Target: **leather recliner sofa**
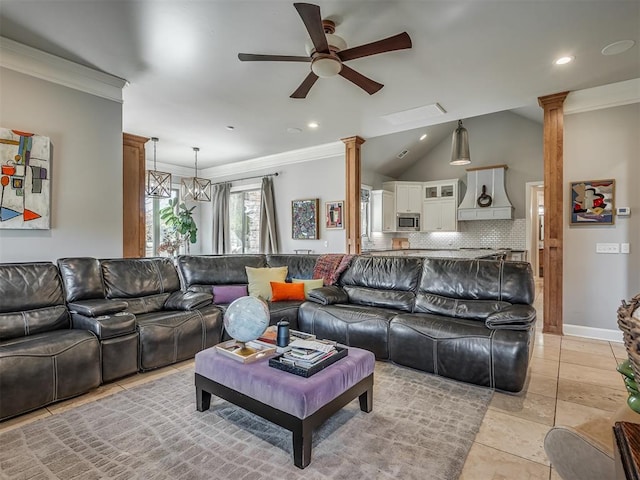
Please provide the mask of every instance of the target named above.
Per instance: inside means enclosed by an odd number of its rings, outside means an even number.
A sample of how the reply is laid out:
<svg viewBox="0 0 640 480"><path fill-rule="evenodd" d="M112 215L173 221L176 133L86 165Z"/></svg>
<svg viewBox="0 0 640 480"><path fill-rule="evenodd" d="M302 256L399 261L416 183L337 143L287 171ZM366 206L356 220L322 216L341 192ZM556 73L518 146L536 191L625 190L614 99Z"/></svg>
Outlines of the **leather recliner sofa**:
<svg viewBox="0 0 640 480"><path fill-rule="evenodd" d="M301 330L326 338L373 351L379 359L387 359L399 364L462 381L513 393L520 392L524 386L534 338L535 310L531 305L534 299L534 285L531 267L528 263L485 260L359 256L355 258L337 285L310 291L311 301L300 306L298 325Z"/></svg>
<svg viewBox="0 0 640 480"><path fill-rule="evenodd" d="M100 359L100 346L97 337L87 330L71 328L71 318L65 302L59 272L54 264L44 262L21 264L0 264L0 420L24 413L51 403L87 392L101 383Z"/></svg>
<svg viewBox="0 0 640 480"><path fill-rule="evenodd" d="M315 265L318 255L266 254L243 254L245 255L178 256L176 264L184 290L196 293L212 293L212 287L226 285L247 285L249 281L245 267L260 268L267 268L287 266L286 282L294 278L303 279L312 279ZM303 301L290 300L289 301L267 302L270 313L270 324L274 324L281 320L285 320L289 322L291 328L298 329L298 310ZM216 304L221 310L225 311L229 304Z"/></svg>
<svg viewBox="0 0 640 480"><path fill-rule="evenodd" d="M114 259L100 260L85 257L60 259L58 263L64 282L67 301L71 310L74 324L89 329L101 338L104 351L109 338L120 344L112 349L114 355L107 356L103 354L103 371L112 372L108 378L115 378L132 372L134 359L137 370L144 371L164 366L191 358L199 351L220 342L222 333L222 313L212 302L211 293L182 292L178 274L172 260L168 258ZM135 318L136 348L127 342L117 342L130 331L124 328L122 314L131 314ZM121 367L117 362L129 364L128 370Z"/></svg>

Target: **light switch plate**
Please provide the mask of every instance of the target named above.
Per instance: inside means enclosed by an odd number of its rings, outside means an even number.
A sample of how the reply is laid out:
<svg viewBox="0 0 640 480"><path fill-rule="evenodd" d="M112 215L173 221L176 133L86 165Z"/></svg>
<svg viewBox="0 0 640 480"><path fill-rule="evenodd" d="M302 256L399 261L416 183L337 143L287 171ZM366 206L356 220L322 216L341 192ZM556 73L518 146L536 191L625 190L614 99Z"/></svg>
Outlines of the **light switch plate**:
<svg viewBox="0 0 640 480"><path fill-rule="evenodd" d="M625 254L629 254L630 252L630 244L628 243L621 243L621 253Z"/></svg>
<svg viewBox="0 0 640 480"><path fill-rule="evenodd" d="M618 243L597 243L596 246L596 253L612 254L616 254L620 253L620 248Z"/></svg>

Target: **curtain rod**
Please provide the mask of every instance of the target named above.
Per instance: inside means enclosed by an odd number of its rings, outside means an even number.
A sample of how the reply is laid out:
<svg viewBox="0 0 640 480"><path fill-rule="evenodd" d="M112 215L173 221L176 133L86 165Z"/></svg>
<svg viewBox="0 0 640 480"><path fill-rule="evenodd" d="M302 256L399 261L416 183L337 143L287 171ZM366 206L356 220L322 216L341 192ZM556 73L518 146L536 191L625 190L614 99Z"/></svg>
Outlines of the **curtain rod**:
<svg viewBox="0 0 640 480"><path fill-rule="evenodd" d="M247 177L225 181L220 182L212 183L212 185L216 185L220 184L229 183L237 181L241 181L246 180L260 178L272 176L277 176L280 174L277 172L273 173L267 174Z"/></svg>

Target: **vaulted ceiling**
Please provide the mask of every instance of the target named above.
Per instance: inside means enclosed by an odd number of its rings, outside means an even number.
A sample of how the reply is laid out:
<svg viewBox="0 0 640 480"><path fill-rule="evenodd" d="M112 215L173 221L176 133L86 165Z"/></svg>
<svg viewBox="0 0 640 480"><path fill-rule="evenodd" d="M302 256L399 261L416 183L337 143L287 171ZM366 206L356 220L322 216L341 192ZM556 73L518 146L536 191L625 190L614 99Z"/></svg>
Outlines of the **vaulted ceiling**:
<svg viewBox="0 0 640 480"><path fill-rule="evenodd" d="M386 156L396 155L409 140L421 132L432 132L420 148L425 151L452 131L456 120L504 110L538 116L537 97L561 91L581 89L640 77L640 3L636 0L483 0L469 1L363 0L319 1L322 17L336 21L336 31L351 48L406 31L412 39L413 48L352 60L347 65L385 86L372 96L340 76L318 80L304 100L289 97L309 73L309 63L239 62L238 52L303 56L309 35L291 1L199 0L134 1L74 0L2 0L0 7L0 33L4 37L128 80L124 91L123 126L127 133L160 138L157 149L159 162L183 166L193 166L192 146L200 146L199 165L205 168L336 141L356 134L368 139L385 135L385 149L367 149L369 164L385 171ZM439 115L423 114L391 122L388 115L437 103L447 112ZM636 45L622 54L605 56L600 51L607 45L620 40L634 40ZM572 63L560 67L552 62L562 54L576 57ZM316 129L307 127L312 120L320 125Z"/></svg>

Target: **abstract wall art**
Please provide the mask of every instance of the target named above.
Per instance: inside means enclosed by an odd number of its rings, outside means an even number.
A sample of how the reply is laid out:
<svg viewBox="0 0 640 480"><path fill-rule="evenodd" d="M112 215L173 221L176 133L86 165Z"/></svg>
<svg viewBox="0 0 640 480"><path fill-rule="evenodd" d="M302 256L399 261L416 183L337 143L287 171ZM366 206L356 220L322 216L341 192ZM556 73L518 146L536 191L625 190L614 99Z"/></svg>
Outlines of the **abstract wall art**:
<svg viewBox="0 0 640 480"><path fill-rule="evenodd" d="M50 153L50 138L26 132L4 128L0 128L0 229L50 229L51 158Z"/></svg>
<svg viewBox="0 0 640 480"><path fill-rule="evenodd" d="M319 199L312 199L296 200L292 201L292 239L318 239L318 215Z"/></svg>
<svg viewBox="0 0 640 480"><path fill-rule="evenodd" d="M325 202L325 225L327 229L344 229L344 201L332 201L330 202Z"/></svg>
<svg viewBox="0 0 640 480"><path fill-rule="evenodd" d="M605 180L592 180L576 182L571 182L571 212L570 225L610 225L614 224L614 204L615 182L612 178Z"/></svg>

